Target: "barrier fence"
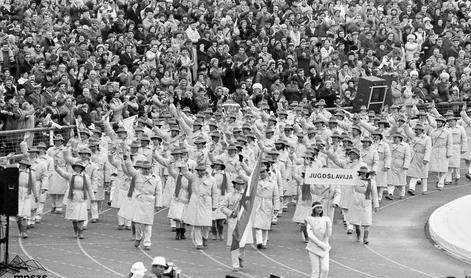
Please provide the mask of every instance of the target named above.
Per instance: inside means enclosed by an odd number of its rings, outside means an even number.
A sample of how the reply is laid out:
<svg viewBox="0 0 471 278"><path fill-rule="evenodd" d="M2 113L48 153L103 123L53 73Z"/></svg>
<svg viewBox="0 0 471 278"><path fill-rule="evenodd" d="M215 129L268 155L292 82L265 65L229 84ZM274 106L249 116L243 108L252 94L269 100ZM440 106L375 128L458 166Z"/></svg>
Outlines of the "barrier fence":
<svg viewBox="0 0 471 278"><path fill-rule="evenodd" d="M20 144L25 141L28 147L28 148L41 142L45 142L46 146L51 146L53 143L53 136L59 134L63 136L66 141L74 135L74 131L75 125L69 126L63 126L61 129L49 127L12 130L0 131L0 157L4 157L10 154L18 155L22 153L21 146Z"/></svg>

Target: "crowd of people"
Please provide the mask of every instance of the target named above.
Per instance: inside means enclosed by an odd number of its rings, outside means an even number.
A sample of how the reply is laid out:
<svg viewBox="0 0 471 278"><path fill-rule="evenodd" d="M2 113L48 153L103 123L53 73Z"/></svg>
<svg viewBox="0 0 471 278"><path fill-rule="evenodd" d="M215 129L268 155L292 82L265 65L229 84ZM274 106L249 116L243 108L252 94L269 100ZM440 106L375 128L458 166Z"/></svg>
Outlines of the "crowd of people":
<svg viewBox="0 0 471 278"><path fill-rule="evenodd" d="M82 126L67 142L59 132L52 137L53 145L49 147L44 141L26 149L24 158L16 164L10 156L3 161L5 167L17 165L20 169L18 226L21 237L28 238L27 229L41 223L45 204L51 202L52 213L65 214L65 219L71 220L76 238L82 239L89 223L98 223L105 200L117 211L117 229L130 232L136 248L151 249L155 212L165 208L176 240L186 240L186 229L191 228L191 241L197 250L208 248L210 236L231 246L240 208L246 201L243 196L249 180L256 179L252 214L249 228L254 231L242 241L237 237L239 246L231 252L234 272L243 267L244 245L253 242L259 250L267 249L270 230L275 229L279 217L284 216L290 206L295 205L294 215L288 214L300 229L302 238L306 242L313 267L313 277L327 277L330 246L328 242L336 209L342 213L347 235L356 235L357 241L369 244L369 228L373 222L373 214L384 199L404 198L406 194L428 193L428 177L437 173L436 189L443 190L444 186L459 182L461 160L467 162L467 178L471 180L471 110L463 106L460 117L455 117L452 112L442 115L432 106L420 111L415 105L411 110L394 106L377 116L365 110L356 115L340 108L333 114L325 109L325 102L320 100L311 114L297 107L279 111L277 118L270 111L266 102L258 109L251 102L248 108L231 107L214 113L210 110L194 115L190 110L170 104L167 112L157 121L136 117L112 125L109 112L104 116L103 129L96 127L92 131ZM321 168L354 170L356 178L351 184L340 186L336 184L306 184L305 173Z"/></svg>
<svg viewBox="0 0 471 278"><path fill-rule="evenodd" d="M92 123L99 124L106 111L113 111L113 120L135 115L154 117L170 103L188 108L194 113L216 108L230 98L245 108L250 98L256 106L265 99L273 113L295 102L311 109L318 100L324 99L329 107L337 105L350 106L357 93L357 85L360 78L366 76L388 76L393 81L390 89L395 105L468 100L471 85L469 22L470 4L466 1L440 2L368 1L256 0L214 1L48 0L42 1L2 0L0 12L0 82L0 121L2 130L18 129L56 122L61 125L72 125L78 117L88 126Z"/></svg>
<svg viewBox="0 0 471 278"><path fill-rule="evenodd" d="M154 211L166 208L176 240L186 240L188 226L195 249L207 248L209 236L231 243L241 197L257 158L262 157L252 223L257 249L267 249L268 234L291 203L296 205L293 221L298 224L310 255L314 277L327 277L328 271L329 235L335 208L342 211L347 234L356 234L357 240L367 244L372 215L383 199L393 199L396 187L399 198L415 194L417 184L426 195L429 173L438 173L437 189L460 179L460 165L462 158L471 168L471 111L464 106L459 117L453 112L440 115L434 104L468 100L471 89L470 2L336 1L287 0L189 1L166 1L0 0L0 130L18 130L41 126L55 126L54 134L30 135L23 147L25 157L16 164L20 169L20 183L18 225L21 237L27 238L27 229L41 222L45 203L51 201L52 211L72 221L74 233L81 240L89 221L96 224L103 201L117 209L117 229L131 231L135 246L150 250ZM394 105L378 111L370 111L365 107L356 115L342 108L351 105L357 94L359 79L368 76L387 77L391 82L390 94ZM350 187L304 184L306 168L353 168L359 175ZM242 267L244 252L242 248L232 255L233 268L236 272ZM16 141L0 136L0 153L7 154ZM73 134L60 127L76 125ZM15 163L8 156L4 166ZM471 178L470 167L465 177Z"/></svg>

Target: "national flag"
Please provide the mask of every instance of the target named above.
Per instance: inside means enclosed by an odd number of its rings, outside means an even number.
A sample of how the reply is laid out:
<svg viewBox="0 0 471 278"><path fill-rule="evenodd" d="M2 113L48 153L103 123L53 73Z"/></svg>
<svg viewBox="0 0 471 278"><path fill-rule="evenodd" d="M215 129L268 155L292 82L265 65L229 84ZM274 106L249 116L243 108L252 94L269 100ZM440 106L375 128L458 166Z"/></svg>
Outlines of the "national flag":
<svg viewBox="0 0 471 278"><path fill-rule="evenodd" d="M262 158L262 151L258 157L256 164L251 174L246 188L245 189L237 207L236 210L238 210L238 220L232 235L233 238L231 247L231 251L238 249L240 246L244 246L247 238L251 232L251 228L250 221L254 204L256 194L260 171Z"/></svg>

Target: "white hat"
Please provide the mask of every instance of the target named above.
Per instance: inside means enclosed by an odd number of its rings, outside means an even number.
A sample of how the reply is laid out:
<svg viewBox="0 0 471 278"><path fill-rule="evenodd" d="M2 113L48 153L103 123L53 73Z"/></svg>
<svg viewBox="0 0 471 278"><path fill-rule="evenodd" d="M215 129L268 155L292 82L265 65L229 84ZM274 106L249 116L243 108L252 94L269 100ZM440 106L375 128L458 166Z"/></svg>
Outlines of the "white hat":
<svg viewBox="0 0 471 278"><path fill-rule="evenodd" d="M263 88L262 84L258 83L254 83L256 84L253 84L252 89L258 89L262 90Z"/></svg>
<svg viewBox="0 0 471 278"><path fill-rule="evenodd" d="M145 271L138 271L134 273L133 274L131 277L132 278L143 278L145 274Z"/></svg>
<svg viewBox="0 0 471 278"><path fill-rule="evenodd" d="M135 274L139 272L146 272L147 270L144 266L143 262L137 262L133 264L130 271L131 273Z"/></svg>
<svg viewBox="0 0 471 278"><path fill-rule="evenodd" d="M167 266L166 259L164 257L160 256L156 257L155 257L152 262L152 265Z"/></svg>
<svg viewBox="0 0 471 278"><path fill-rule="evenodd" d="M410 76L414 76L412 75L418 76L419 74L417 70L413 70L410 72Z"/></svg>

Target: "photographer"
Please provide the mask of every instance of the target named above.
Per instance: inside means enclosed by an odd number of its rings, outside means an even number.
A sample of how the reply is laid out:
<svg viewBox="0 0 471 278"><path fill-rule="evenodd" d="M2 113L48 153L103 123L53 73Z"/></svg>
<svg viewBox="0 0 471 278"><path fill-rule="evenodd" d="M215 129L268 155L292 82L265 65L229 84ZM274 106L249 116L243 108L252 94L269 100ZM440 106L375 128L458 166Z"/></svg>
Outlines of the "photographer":
<svg viewBox="0 0 471 278"><path fill-rule="evenodd" d="M174 266L168 264L165 258L160 256L154 258L152 262L152 266L150 272L146 273L143 278L162 278L166 277L171 278L178 278L179 274L177 270Z"/></svg>

